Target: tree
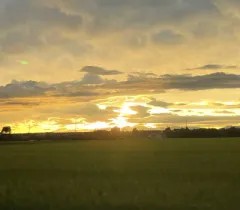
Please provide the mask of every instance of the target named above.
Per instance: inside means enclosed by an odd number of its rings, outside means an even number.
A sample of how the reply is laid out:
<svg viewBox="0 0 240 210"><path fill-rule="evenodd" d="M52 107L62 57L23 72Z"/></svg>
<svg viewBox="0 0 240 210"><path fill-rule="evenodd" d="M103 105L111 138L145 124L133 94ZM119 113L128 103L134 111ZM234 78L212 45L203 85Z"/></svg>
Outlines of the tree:
<svg viewBox="0 0 240 210"><path fill-rule="evenodd" d="M1 134L11 134L12 130L10 126L6 126L2 128Z"/></svg>
<svg viewBox="0 0 240 210"><path fill-rule="evenodd" d="M136 128L133 128L132 133L134 134L136 134L140 131Z"/></svg>
<svg viewBox="0 0 240 210"><path fill-rule="evenodd" d="M111 129L111 134L114 135L120 135L121 131L122 130L118 127L115 127Z"/></svg>

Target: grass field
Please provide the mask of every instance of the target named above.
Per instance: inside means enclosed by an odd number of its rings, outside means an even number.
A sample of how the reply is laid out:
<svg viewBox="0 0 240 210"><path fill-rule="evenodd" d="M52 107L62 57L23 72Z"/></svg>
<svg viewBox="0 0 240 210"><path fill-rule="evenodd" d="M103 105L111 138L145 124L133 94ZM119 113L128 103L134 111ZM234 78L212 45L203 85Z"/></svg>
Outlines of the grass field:
<svg viewBox="0 0 240 210"><path fill-rule="evenodd" d="M203 210L207 209L216 210L240 210L240 139L174 139L176 140L158 141L97 141L75 142L43 142L0 144L0 210L17 209L96 209L109 209L128 210L143 209L150 210L154 209L175 210L192 210L196 209Z"/></svg>

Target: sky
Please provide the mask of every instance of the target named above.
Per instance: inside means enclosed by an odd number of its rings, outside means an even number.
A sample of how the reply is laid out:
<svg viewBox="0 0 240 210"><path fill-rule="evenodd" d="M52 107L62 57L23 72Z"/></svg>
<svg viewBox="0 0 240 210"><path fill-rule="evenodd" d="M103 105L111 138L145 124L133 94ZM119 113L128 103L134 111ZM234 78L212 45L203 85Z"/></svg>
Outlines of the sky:
<svg viewBox="0 0 240 210"><path fill-rule="evenodd" d="M0 0L0 127L8 125L12 126L14 132L41 132L88 131L98 129L108 129L117 126L127 130L136 127L140 129L163 129L167 127L185 127L187 121L190 128L207 127L219 128L229 126L240 126L240 47L240 0L234 0L50 0Z"/></svg>

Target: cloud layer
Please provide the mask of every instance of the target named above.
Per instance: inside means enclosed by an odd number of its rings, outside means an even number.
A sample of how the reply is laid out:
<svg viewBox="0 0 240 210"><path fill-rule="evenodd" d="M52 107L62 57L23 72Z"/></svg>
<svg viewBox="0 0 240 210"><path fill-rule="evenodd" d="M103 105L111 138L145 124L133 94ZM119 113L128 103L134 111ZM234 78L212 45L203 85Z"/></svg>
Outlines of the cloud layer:
<svg viewBox="0 0 240 210"><path fill-rule="evenodd" d="M211 64L207 64L207 65L202 66L190 69L186 69L189 70L212 70L217 71L219 70L232 69L230 70L234 69L232 70L236 69L240 69L236 66L233 65L229 66L231 65L226 66L228 65Z"/></svg>
<svg viewBox="0 0 240 210"><path fill-rule="evenodd" d="M115 70L107 70L103 68L95 66L86 66L82 68L81 71L82 72L93 74L98 75L117 75L122 74L122 72Z"/></svg>
<svg viewBox="0 0 240 210"><path fill-rule="evenodd" d="M98 96L96 97L106 96L113 92L117 95L122 95L149 94L165 92L168 90L194 91L217 89L233 89L240 88L240 75L233 74L219 73L210 74L198 76L186 75L161 75L152 77L139 75L139 77L129 78L125 81L119 82L115 80L105 80L99 75L91 73L86 73L82 80L78 81L72 81L61 83L48 84L44 82L28 81L14 81L11 83L4 86L0 86L0 98L12 98L40 96L69 96L73 97L76 96ZM157 104L162 102L152 101L151 104Z"/></svg>
<svg viewBox="0 0 240 210"><path fill-rule="evenodd" d="M17 123L18 127L31 119L35 120L40 127L51 127L51 123L55 130L64 125L72 123L71 119L76 116L81 123L91 128L95 122L102 127L106 127L106 123L112 124L116 121L129 126L129 123L151 124L172 123L181 124L187 115L195 126L199 125L230 124L237 122L239 104L234 102L239 101L240 78L239 74L240 58L239 44L240 20L240 4L238 0L124 0L10 0L0 0L0 114L1 123ZM136 113L126 116L117 111ZM134 103L133 107L128 107L125 103Z"/></svg>
<svg viewBox="0 0 240 210"><path fill-rule="evenodd" d="M127 73L140 70L161 74L169 72L178 72L182 69L193 69L197 71L205 69L224 70L230 67L236 74L239 54L237 48L239 41L238 36L240 19L237 15L239 5L238 1L206 0L167 0L152 1L136 0L125 1L107 0L84 0L80 1L74 0L65 1L59 0L42 1L32 0L1 0L0 5L0 28L1 32L0 41L0 67L5 76L0 78L0 84L5 84L13 79L24 80L24 75L28 75L28 80L41 80L51 82L57 82L74 79L77 75L77 68L86 66L82 71L103 75L117 75L122 73L116 70L104 71L108 69L122 69ZM29 65L23 66L15 61L22 60L29 61ZM99 69L95 66L103 66L107 69ZM228 63L231 65L220 65L216 63ZM201 68L199 63L204 64ZM48 74L52 75L50 79Z"/></svg>

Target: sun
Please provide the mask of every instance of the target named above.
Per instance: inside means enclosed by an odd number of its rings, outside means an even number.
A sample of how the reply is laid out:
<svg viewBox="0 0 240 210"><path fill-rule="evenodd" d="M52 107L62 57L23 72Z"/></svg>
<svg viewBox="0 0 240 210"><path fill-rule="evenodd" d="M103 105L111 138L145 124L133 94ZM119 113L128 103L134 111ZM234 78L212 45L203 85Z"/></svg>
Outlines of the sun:
<svg viewBox="0 0 240 210"><path fill-rule="evenodd" d="M117 126L118 128L133 127L137 125L136 123L131 123L127 121L128 119L128 118L120 116L119 117L112 119L111 120L114 126Z"/></svg>

